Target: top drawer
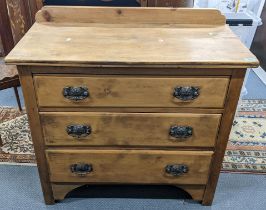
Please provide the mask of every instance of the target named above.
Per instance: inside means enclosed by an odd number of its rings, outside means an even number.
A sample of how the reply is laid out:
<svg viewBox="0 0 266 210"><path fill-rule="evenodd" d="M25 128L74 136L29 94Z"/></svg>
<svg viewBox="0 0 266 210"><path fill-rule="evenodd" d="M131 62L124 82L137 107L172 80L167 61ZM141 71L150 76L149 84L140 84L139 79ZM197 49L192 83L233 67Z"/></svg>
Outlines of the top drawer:
<svg viewBox="0 0 266 210"><path fill-rule="evenodd" d="M34 77L34 81L39 107L192 107L219 108L223 107L229 81L229 77L217 77L213 78L209 77L154 77L110 76L43 76L39 75Z"/></svg>

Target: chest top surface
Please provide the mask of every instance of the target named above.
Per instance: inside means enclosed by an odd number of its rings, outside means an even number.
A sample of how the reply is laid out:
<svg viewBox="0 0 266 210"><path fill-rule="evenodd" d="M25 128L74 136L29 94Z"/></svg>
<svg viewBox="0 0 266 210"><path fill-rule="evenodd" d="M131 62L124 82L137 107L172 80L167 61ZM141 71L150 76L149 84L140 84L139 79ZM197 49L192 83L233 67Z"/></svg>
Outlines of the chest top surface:
<svg viewBox="0 0 266 210"><path fill-rule="evenodd" d="M196 65L200 66L221 67L229 67L244 68L257 66L258 62L256 58L240 41L231 31L225 23L225 18L219 11L211 9L182 9L160 8L138 8L84 7L44 7L36 14L36 22L23 38L5 59L7 63L22 65L60 65L64 66L117 65L168 65L176 67Z"/></svg>

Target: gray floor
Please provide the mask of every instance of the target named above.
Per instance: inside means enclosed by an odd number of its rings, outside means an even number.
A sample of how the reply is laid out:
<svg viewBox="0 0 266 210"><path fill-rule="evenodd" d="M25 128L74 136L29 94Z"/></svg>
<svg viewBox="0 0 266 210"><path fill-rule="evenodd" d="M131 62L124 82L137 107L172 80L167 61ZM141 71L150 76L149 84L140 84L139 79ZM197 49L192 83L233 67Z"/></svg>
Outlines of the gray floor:
<svg viewBox="0 0 266 210"><path fill-rule="evenodd" d="M35 210L40 209L72 209L108 210L179 210L177 209L190 210L210 209L214 210L218 209L239 210L266 210L266 175L221 174L216 193L214 202L211 207L205 207L195 202L188 200L166 199L146 199L112 198L69 198L52 206L46 206L44 205L36 167L14 166L6 166L0 165L0 209L31 209Z"/></svg>

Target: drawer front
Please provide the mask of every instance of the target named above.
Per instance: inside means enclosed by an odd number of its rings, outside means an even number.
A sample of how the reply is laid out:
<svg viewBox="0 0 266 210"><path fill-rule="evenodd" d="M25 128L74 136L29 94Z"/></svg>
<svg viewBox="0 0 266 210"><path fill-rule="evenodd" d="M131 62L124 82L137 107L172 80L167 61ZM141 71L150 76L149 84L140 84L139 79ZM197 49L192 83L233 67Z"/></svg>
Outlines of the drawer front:
<svg viewBox="0 0 266 210"><path fill-rule="evenodd" d="M35 76L34 79L39 107L198 107L221 108L224 106L224 101L229 81L229 78L223 77L214 78L202 77L193 78L189 77L178 78L154 77L126 77L118 76L114 77L98 76L70 77L64 76Z"/></svg>
<svg viewBox="0 0 266 210"><path fill-rule="evenodd" d="M221 115L219 114L191 114L169 113L103 113L81 112L42 112L40 115L43 127L45 141L47 145L95 145L114 146L118 145L131 146L167 146L172 147L185 146L212 147L214 146Z"/></svg>
<svg viewBox="0 0 266 210"><path fill-rule="evenodd" d="M206 184L208 178L208 174L212 153L211 151L181 151L139 150L48 150L46 151L48 163L50 170L50 178L52 182L70 182L123 183L155 183L188 184Z"/></svg>

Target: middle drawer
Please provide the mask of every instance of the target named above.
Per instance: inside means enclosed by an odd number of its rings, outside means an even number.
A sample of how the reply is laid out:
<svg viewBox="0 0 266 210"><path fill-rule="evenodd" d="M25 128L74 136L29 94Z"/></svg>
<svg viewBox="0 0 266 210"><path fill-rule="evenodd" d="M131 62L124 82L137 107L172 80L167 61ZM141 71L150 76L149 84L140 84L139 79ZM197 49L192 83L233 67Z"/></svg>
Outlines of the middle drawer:
<svg viewBox="0 0 266 210"><path fill-rule="evenodd" d="M208 147L214 147L216 136L221 116L220 114L192 114L170 113L112 113L90 112L42 112L40 115L42 123L45 141L47 145L66 146L64 145L111 146L161 146L174 147L185 146Z"/></svg>

